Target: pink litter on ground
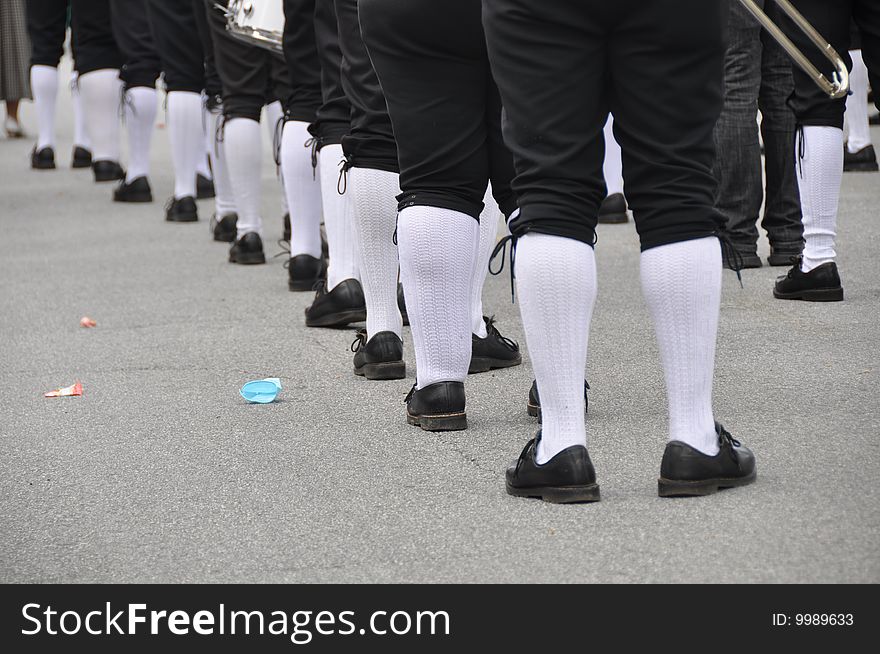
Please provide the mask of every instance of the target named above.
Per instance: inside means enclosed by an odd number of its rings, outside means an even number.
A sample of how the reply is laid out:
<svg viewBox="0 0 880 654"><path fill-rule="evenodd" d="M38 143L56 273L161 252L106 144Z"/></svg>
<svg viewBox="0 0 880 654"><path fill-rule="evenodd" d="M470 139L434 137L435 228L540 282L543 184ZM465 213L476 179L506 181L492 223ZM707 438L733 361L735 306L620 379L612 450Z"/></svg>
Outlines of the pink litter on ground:
<svg viewBox="0 0 880 654"><path fill-rule="evenodd" d="M57 397L82 396L83 390L81 382L77 381L73 385L44 393L44 397L50 398Z"/></svg>
<svg viewBox="0 0 880 654"><path fill-rule="evenodd" d="M96 321L87 316L83 316L80 321L80 326L86 328L91 328L97 325Z"/></svg>

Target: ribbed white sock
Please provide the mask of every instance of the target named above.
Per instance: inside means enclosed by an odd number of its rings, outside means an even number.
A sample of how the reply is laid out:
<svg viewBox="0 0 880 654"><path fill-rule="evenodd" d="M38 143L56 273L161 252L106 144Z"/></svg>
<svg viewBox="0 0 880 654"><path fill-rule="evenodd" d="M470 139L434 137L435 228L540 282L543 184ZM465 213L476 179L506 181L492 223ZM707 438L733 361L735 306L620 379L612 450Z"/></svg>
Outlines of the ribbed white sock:
<svg viewBox="0 0 880 654"><path fill-rule="evenodd" d="M364 292L367 311L366 325L368 338L382 331L391 331L401 337L402 331L402 320L397 303L398 248L392 240L397 223L397 196L400 192L398 174L389 172L363 168L353 168L348 171L347 192L353 194L355 213L354 227L360 276Z"/></svg>
<svg viewBox="0 0 880 654"><path fill-rule="evenodd" d="M479 245L472 278L471 295L472 332L481 338L486 338L487 334L485 322L483 318L482 293L484 284L488 270L488 264L491 253L496 243L497 233L501 212L491 193L490 186L484 198L484 208L480 216L479 231Z"/></svg>
<svg viewBox="0 0 880 654"><path fill-rule="evenodd" d="M245 233L256 232L262 236L262 221L260 211L262 163L262 145L259 122L248 118L233 118L226 122L224 128L224 148L229 155L226 160L230 179L238 209L237 238L241 238Z"/></svg>
<svg viewBox="0 0 880 654"><path fill-rule="evenodd" d="M150 159L151 143L157 111L157 93L155 88L141 87L130 88L126 93L125 118L129 144L129 160L126 173L126 182L129 183L139 177L148 176L150 171Z"/></svg>
<svg viewBox="0 0 880 654"><path fill-rule="evenodd" d="M593 247L573 239L536 233L528 233L518 239L516 254L516 286L527 344L541 399L542 421L542 436L536 455L537 463L545 463L559 452L573 445L586 445L584 390L584 381L590 321L597 292L596 268Z"/></svg>
<svg viewBox="0 0 880 654"><path fill-rule="evenodd" d="M30 72L30 82L36 110L38 123L38 131L37 150L46 147L55 147L55 119L58 88L58 73L57 68L44 65L33 65Z"/></svg>
<svg viewBox="0 0 880 654"><path fill-rule="evenodd" d="M78 83L84 107L85 122L92 145L93 161L111 161L118 162L120 158L120 105L123 83L119 78L119 69L101 69L78 76Z"/></svg>
<svg viewBox="0 0 880 654"><path fill-rule="evenodd" d="M614 136L613 131L613 118L610 114L604 128L605 154L603 165L603 169L604 177L607 189L607 195L611 195L617 193L623 193L622 156L621 149Z"/></svg>
<svg viewBox="0 0 880 654"><path fill-rule="evenodd" d="M343 159L342 145L337 144L324 146L319 153L319 165L323 212L329 251L329 265L327 273L327 286L330 290L343 281L350 278L359 279L359 274L356 255L355 218L353 192L338 193L338 184L340 164Z"/></svg>
<svg viewBox="0 0 880 654"><path fill-rule="evenodd" d="M85 123L85 114L78 84L78 73L74 71L71 76L71 90L73 117L74 137L73 142L75 146L80 146L90 150L91 148L91 142L88 135Z"/></svg>
<svg viewBox="0 0 880 654"><path fill-rule="evenodd" d="M222 138L217 139L217 131L218 125L222 120L222 106L218 106L214 111L208 112L208 138L211 149L211 161L214 174L215 200L215 213L219 217L236 212L236 206L228 171L225 155L225 144Z"/></svg>
<svg viewBox="0 0 880 654"><path fill-rule="evenodd" d="M641 253L641 277L643 293L653 318L660 355L665 375L669 415L669 440L682 441L708 455L715 455L718 451L712 408L712 388L716 339L720 304L722 266L720 245L717 237L708 237L651 248Z"/></svg>
<svg viewBox="0 0 880 654"><path fill-rule="evenodd" d="M479 226L472 217L452 210L415 205L400 212L398 226L401 278L405 291L416 357L418 389L442 381L465 381L471 358L471 327L470 304L471 277L479 241Z"/></svg>
<svg viewBox="0 0 880 654"><path fill-rule="evenodd" d="M174 198L196 197L196 174L199 158L203 155L204 139L202 129L202 102L200 93L182 91L172 91L167 94L167 121L175 178Z"/></svg>
<svg viewBox="0 0 880 654"><path fill-rule="evenodd" d="M308 131L309 123L298 121L286 121L283 126L281 145L281 170L291 218L290 257L306 254L320 259L322 249L320 227L322 213L321 200L321 185L317 170L313 169L311 162L311 149L304 144L312 137Z"/></svg>
<svg viewBox="0 0 880 654"><path fill-rule="evenodd" d="M850 75L850 86L851 94L847 96L845 116L848 128L847 148L850 153L854 153L872 144L868 119L868 105L866 100L868 91L868 71L863 59L861 50L854 50L849 52L852 59L853 65Z"/></svg>
<svg viewBox="0 0 880 654"><path fill-rule="evenodd" d="M803 157L796 160L805 244L803 252L802 271L807 272L825 263L834 261L836 257L835 245L837 210L843 172L843 131L835 127L817 126L803 126L802 137L797 138L796 149L802 147Z"/></svg>

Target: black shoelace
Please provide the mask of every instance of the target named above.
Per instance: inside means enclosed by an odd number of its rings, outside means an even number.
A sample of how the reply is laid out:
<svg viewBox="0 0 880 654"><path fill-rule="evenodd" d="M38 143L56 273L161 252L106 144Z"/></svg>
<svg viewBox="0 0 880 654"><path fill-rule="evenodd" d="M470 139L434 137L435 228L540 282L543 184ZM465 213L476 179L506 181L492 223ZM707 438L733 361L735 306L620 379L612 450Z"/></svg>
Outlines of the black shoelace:
<svg viewBox="0 0 880 654"><path fill-rule="evenodd" d="M350 347L352 352L357 353L360 349L366 345L367 341L367 331L362 329L357 331L355 338Z"/></svg>
<svg viewBox="0 0 880 654"><path fill-rule="evenodd" d="M414 383L404 400L404 404L408 404L417 389L417 385Z"/></svg>
<svg viewBox="0 0 880 654"><path fill-rule="evenodd" d="M536 436L528 441L522 451L517 461L515 469L514 474L517 474L522 464L526 459L528 453L531 447L534 447L536 452L541 436L541 432L539 431Z"/></svg>
<svg viewBox="0 0 880 654"><path fill-rule="evenodd" d="M494 276L500 275L504 268L507 249L507 244L510 243L510 279L512 303L515 303L515 255L517 239L518 237L512 234L509 234L498 241L490 256L489 263L489 272ZM497 270L493 270L492 263L500 252L501 256L501 263Z"/></svg>
<svg viewBox="0 0 880 654"><path fill-rule="evenodd" d="M503 336L495 326L495 319L494 315L490 317L483 316L487 331L487 335L492 337L502 343L506 347L512 351L518 350L519 347L517 342L507 337Z"/></svg>
<svg viewBox="0 0 880 654"><path fill-rule="evenodd" d="M724 427L719 424L718 427L718 437L719 447L722 449L726 449L732 460L739 466L739 459L736 452L735 447L740 447L741 443L730 434Z"/></svg>

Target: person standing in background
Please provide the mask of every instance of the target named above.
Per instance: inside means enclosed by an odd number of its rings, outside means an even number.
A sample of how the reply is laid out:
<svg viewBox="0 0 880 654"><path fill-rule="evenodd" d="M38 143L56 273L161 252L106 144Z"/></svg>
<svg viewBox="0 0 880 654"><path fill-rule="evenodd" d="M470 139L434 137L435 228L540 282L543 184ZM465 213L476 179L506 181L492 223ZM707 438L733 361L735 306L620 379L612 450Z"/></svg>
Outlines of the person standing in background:
<svg viewBox="0 0 880 654"><path fill-rule="evenodd" d="M766 196L762 226L767 233L771 247L770 266L790 265L792 259L800 254L803 247L803 230L794 161L795 117L786 102L794 87L790 61L778 43L766 33L738 1L730 5L729 42L725 57L724 104L714 134L717 154L713 172L719 184L715 205L724 217L726 234L741 257L744 268L760 268L763 264L757 254L758 222L762 201ZM764 170L766 174L766 189L762 188L762 164L756 119L759 109L761 113L760 129L765 149ZM775 3L757 0L772 19L779 14ZM730 268L732 262L725 256L724 265Z"/></svg>
<svg viewBox="0 0 880 654"><path fill-rule="evenodd" d="M851 29L850 55L853 65L850 74L850 93L846 99L846 108L844 116L848 134L844 156L844 172L871 172L878 171L878 164L870 133L867 99L868 93L868 71L862 55L861 46L861 35L854 23Z"/></svg>
<svg viewBox="0 0 880 654"><path fill-rule="evenodd" d="M18 117L19 100L31 98L29 80L30 45L27 35L23 0L4 0L0 5L0 97L6 104L6 117L4 121L4 128L8 138L23 138L25 134Z"/></svg>

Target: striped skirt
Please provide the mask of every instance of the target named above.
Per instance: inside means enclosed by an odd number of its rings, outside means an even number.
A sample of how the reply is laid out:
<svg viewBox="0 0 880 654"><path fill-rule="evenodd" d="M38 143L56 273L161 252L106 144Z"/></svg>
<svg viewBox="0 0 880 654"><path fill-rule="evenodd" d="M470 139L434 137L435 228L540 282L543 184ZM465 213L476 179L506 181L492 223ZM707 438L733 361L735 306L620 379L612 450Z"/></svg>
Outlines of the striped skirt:
<svg viewBox="0 0 880 654"><path fill-rule="evenodd" d="M30 97L29 73L31 53L30 43L27 35L24 0L0 0L0 100L8 100L12 101Z"/></svg>

